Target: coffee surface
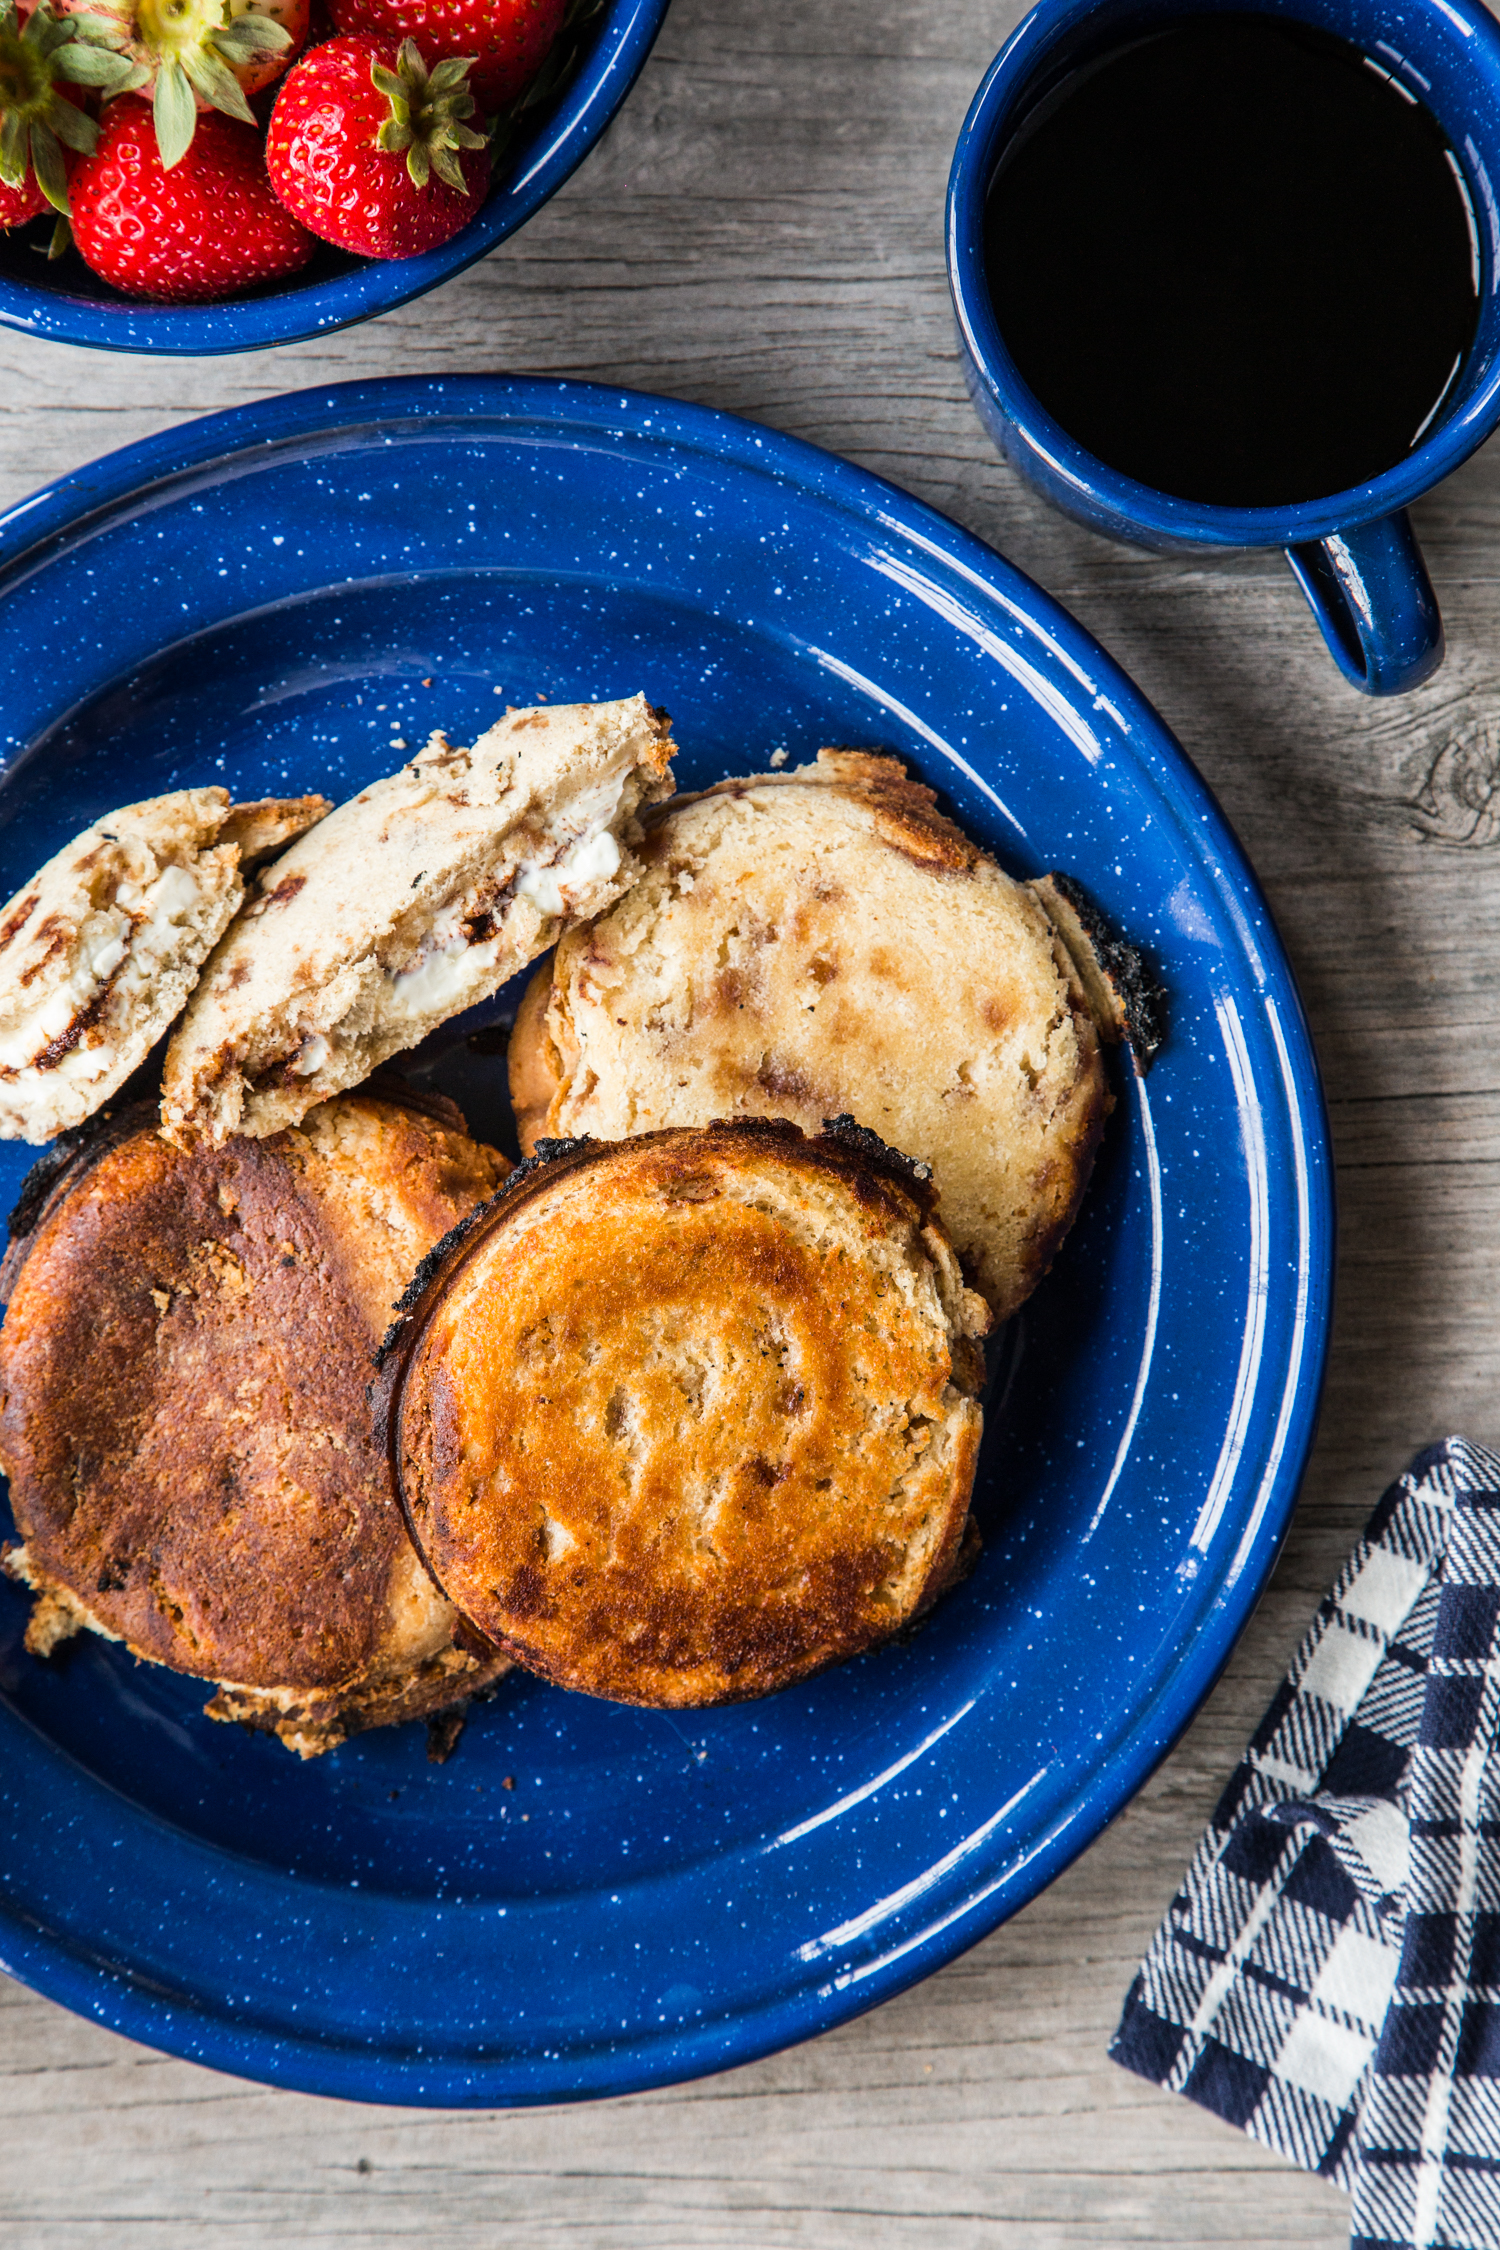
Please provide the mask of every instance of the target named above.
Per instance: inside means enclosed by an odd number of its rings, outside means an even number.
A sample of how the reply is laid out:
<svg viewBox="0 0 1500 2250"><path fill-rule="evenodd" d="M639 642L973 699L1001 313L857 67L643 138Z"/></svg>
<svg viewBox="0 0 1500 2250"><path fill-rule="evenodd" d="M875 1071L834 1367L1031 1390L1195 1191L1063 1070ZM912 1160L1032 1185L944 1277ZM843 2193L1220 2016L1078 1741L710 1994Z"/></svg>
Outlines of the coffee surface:
<svg viewBox="0 0 1500 2250"><path fill-rule="evenodd" d="M1225 506L1277 506L1337 493L1396 466L1426 431L1473 341L1477 316L1475 235L1456 163L1432 114L1350 44L1284 19L1238 14L1189 18L1082 67L1023 124L993 181L986 217L986 273L999 326L1024 381L1066 431L1109 466L1178 497Z"/></svg>

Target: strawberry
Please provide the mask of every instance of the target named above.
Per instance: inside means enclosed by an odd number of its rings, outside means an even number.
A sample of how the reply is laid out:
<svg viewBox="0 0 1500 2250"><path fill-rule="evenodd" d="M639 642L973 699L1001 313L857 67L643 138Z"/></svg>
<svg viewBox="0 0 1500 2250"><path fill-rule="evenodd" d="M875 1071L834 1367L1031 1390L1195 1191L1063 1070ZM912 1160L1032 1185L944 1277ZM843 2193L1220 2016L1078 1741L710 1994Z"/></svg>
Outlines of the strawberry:
<svg viewBox="0 0 1500 2250"><path fill-rule="evenodd" d="M306 41L310 9L309 0L52 0L60 13L79 16L134 71L132 86L151 98L159 153L168 170L180 162L192 140L199 114L214 109L248 124L255 123L247 98L279 77Z"/></svg>
<svg viewBox="0 0 1500 2250"><path fill-rule="evenodd" d="M331 10L339 32L414 39L429 66L448 56L473 57L469 86L481 111L490 115L509 103L534 76L561 28L568 0L331 0Z"/></svg>
<svg viewBox="0 0 1500 2250"><path fill-rule="evenodd" d="M314 233L346 249L378 258L401 258L430 249L454 235L478 212L489 180L489 149L484 137L464 122L475 110L464 60L446 59L429 72L414 42L341 35L310 51L289 72L278 94L267 137L266 161L272 185L289 210Z"/></svg>
<svg viewBox="0 0 1500 2250"><path fill-rule="evenodd" d="M93 271L125 292L187 303L218 298L298 271L312 255L316 244L273 194L265 175L257 131L214 113L203 116L190 148L171 170L162 163L149 106L137 98L112 101L104 113L96 150L77 164L72 179L73 229L78 248Z"/></svg>
<svg viewBox="0 0 1500 2250"><path fill-rule="evenodd" d="M39 215L48 208L47 199L36 182L34 176L29 173L19 188L12 188L0 178L0 231L20 225Z"/></svg>
<svg viewBox="0 0 1500 2250"><path fill-rule="evenodd" d="M69 210L67 173L74 154L92 151L98 128L79 106L73 87L82 82L118 93L131 79L129 63L79 37L84 27L78 20L63 22L49 5L32 5L22 28L13 0L0 0L0 228L15 226L41 214L49 205L65 217Z"/></svg>

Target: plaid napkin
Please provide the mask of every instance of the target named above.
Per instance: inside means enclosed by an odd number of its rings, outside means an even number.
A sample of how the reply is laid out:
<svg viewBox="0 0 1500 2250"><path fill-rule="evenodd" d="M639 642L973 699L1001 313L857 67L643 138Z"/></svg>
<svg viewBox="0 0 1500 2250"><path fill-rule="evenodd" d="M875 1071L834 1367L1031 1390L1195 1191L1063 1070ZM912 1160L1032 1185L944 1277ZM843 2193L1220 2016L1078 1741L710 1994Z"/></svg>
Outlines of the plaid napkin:
<svg viewBox="0 0 1500 2250"><path fill-rule="evenodd" d="M1267 2145L1351 2191L1353 2250L1496 2250L1500 2233L1500 1456L1456 1439L1421 1455L1381 1502L1233 1776L1128 1996L1111 2054L1126 2067L1205 2106Z"/></svg>

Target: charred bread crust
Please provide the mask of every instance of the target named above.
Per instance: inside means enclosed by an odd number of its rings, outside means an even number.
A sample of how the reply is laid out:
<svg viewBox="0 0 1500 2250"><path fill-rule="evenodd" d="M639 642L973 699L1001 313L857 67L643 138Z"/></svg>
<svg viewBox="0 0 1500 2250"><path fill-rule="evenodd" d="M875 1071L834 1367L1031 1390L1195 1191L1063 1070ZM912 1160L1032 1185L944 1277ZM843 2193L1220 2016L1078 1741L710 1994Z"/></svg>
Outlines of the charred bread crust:
<svg viewBox="0 0 1500 2250"><path fill-rule="evenodd" d="M985 1373L978 1339L988 1321L981 1302L963 1287L951 1249L932 1218L937 1195L929 1180L873 1134L838 1132L809 1137L783 1119L724 1120L702 1128L669 1129L627 1142L571 1145L532 1162L435 1259L387 1352L371 1394L375 1427L382 1437L413 1542L435 1579L492 1647L557 1685L628 1702L689 1706L754 1698L885 1639L955 1583L976 1551L967 1523L982 1423L977 1401ZM580 1392L634 1381L643 1365L630 1349L637 1299L612 1262L611 1217L637 1242L640 1213L629 1192L642 1178L664 1206L685 1214L683 1234L645 1246L646 1272L670 1269L677 1286L679 1252L708 1260L690 1271L708 1275L708 1336L718 1336L726 1319L732 1335L749 1299L755 1317L808 1323L788 1365L807 1368L808 1405L801 1385L786 1412L771 1402L777 1379L729 1348L729 1364L741 1366L743 1418L725 1401L727 1450L799 1442L799 1417L808 1414L821 1447L827 1414L851 1353L870 1351L883 1368L889 1340L871 1325L872 1344L850 1345L819 1265L776 1218L778 1191L818 1212L817 1227L827 1226L830 1211L846 1229L838 1286L860 1307L870 1287L877 1308L888 1287L875 1245L886 1245L897 1260L915 1257L923 1275L947 1274L941 1291L933 1280L913 1284L925 1312L914 1314L895 1288L883 1318L897 1335L898 1380L915 1384L911 1442L918 1449L868 1518L886 1523L882 1508L908 1506L907 1475L920 1495L921 1536L911 1550L867 1528L859 1533L854 1553L841 1551L842 1516L798 1583L809 1589L789 1606L779 1580L763 1606L754 1572L785 1573L780 1524L745 1533L747 1566L715 1575L706 1626L682 1605L680 1527L646 1510L667 1545L652 1562L616 1562L613 1534L599 1591L585 1590L576 1599L594 1610L582 1644L557 1645L520 1629L527 1600L507 1608L498 1583L492 1601L476 1605L468 1575L501 1569L483 1543L496 1525L504 1551L525 1535L509 1501L495 1499L505 1480L486 1486L490 1527L467 1528L468 1558L456 1578L445 1542L451 1497L432 1485L433 1446L447 1460L456 1445L464 1463L475 1457L453 1432L450 1398L450 1379L451 1320L464 1324L467 1285L486 1306L503 1303L491 1292L485 1255L498 1228L512 1228L538 1198L549 1199L528 1240L556 1244L583 1207L576 1195L553 1208L557 1190L574 1182L584 1189L583 1203L608 1215L596 1240L601 1266L583 1301L592 1336L578 1359L562 1341L547 1389L543 1429L609 1430L615 1393L600 1418ZM611 1506L604 1484L547 1452L545 1477L538 1474L531 1437L521 1447L528 1480L514 1504L567 1510L570 1496L587 1510L600 1500ZM489 1339L481 1347L486 1367L507 1367L503 1399L488 1375L472 1397L478 1415L520 1429L530 1405L516 1404L531 1376L506 1344ZM833 1476L833 1491L790 1525L822 1540L827 1514L851 1506L862 1524L864 1456L857 1450ZM773 1470L756 1453L745 1470L752 1521L773 1512L767 1497L789 1475L805 1481L805 1464ZM686 1492L688 1456L643 1407L648 1478L662 1458L673 1462L672 1482ZM744 1204L722 1200L729 1217L700 1220L696 1206L715 1203L721 1193L714 1167L729 1167L748 1185ZM636 1664L634 1612L654 1620L642 1628L653 1648L664 1633L683 1654ZM669 1351L712 1349L711 1344L685 1344L673 1297L657 1300L647 1289L644 1305L663 1304ZM870 1590L888 1570L902 1590L887 1613ZM634 1497L620 1500L619 1534L628 1547L635 1537ZM942 1316L946 1353L934 1343L931 1326L939 1300L950 1309ZM741 1280L740 1255L761 1259L754 1284ZM607 1299L613 1287L626 1311L624 1339ZM681 1284L684 1304L700 1305L697 1280ZM584 1174L605 1174L591 1203ZM744 1239L734 1231L735 1214L750 1214ZM788 1487L798 1511L805 1507L800 1481ZM917 1332L928 1340L914 1358L905 1357ZM506 1297L500 1325L521 1315ZM771 1435L758 1440L754 1432L769 1413ZM589 1572L575 1571L569 1585L584 1588ZM525 1225L512 1238L529 1255ZM731 1549L741 1530L737 1517L728 1536ZM624 1599L625 1610L612 1615L609 1604ZM544 1295L549 1309L565 1300ZM883 1454L876 1475L888 1472ZM617 1200L622 1179L627 1202Z"/></svg>
<svg viewBox="0 0 1500 2250"><path fill-rule="evenodd" d="M408 1677L439 1657L472 1670L471 1655L454 1650L452 1609L434 1602L369 1433L363 1386L380 1321L412 1257L495 1180L494 1156L466 1139L455 1108L393 1098L349 1095L279 1143L236 1142L211 1155L184 1157L159 1139L149 1107L99 1123L38 1180L11 1256L11 1300L0 1342L0 1431L23 1548L7 1559L48 1614L71 1602L78 1624L123 1640L137 1655L217 1684L243 1704L312 1702L396 1708Z"/></svg>
<svg viewBox="0 0 1500 2250"><path fill-rule="evenodd" d="M986 856L954 821L936 810L938 791L910 776L903 761L888 753L846 746L820 748L813 766L727 779L702 791L681 794L652 809L646 824L648 841L643 856L649 860L651 832L668 816L693 803L716 797L741 797L770 788L817 785L839 788L859 795L877 811L877 829L885 841L917 865L937 874L966 875Z"/></svg>
<svg viewBox="0 0 1500 2250"><path fill-rule="evenodd" d="M154 1094L124 1104L108 1106L80 1125L58 1136L27 1171L7 1221L8 1242L0 1262L0 1308L7 1304L26 1255L26 1246L57 1201L71 1190L75 1178L135 1132L156 1122L157 1100ZM458 1134L468 1135L468 1125L456 1101L435 1091L417 1087L393 1071L380 1070L357 1092L431 1119Z"/></svg>
<svg viewBox="0 0 1500 2250"><path fill-rule="evenodd" d="M280 1701L225 1685L204 1708L209 1718L275 1737L302 1758L320 1755L361 1733L382 1727L455 1716L461 1721L471 1703L485 1696L513 1666L501 1652L486 1645L480 1655L471 1646L431 1659L401 1680L376 1682L340 1696ZM444 1661L450 1653L458 1655L458 1663Z"/></svg>
<svg viewBox="0 0 1500 2250"><path fill-rule="evenodd" d="M1081 977L1103 1035L1129 1045L1138 1075L1144 1076L1167 1038L1167 991L1140 950L1116 931L1075 878L1054 869L1031 885L1047 910Z"/></svg>
<svg viewBox="0 0 1500 2250"><path fill-rule="evenodd" d="M846 1112L823 1121L823 1135L856 1149L873 1161L884 1164L898 1171L911 1183L930 1183L932 1175L931 1166L908 1156L884 1141L869 1128L861 1126L851 1113ZM939 1197L933 1189L929 1209L936 1206Z"/></svg>
<svg viewBox="0 0 1500 2250"><path fill-rule="evenodd" d="M0 1264L0 1305L8 1303L31 1239L57 1202L68 1193L76 1177L153 1118L154 1105L143 1103L103 1109L84 1123L58 1136L28 1170L7 1221L8 1244Z"/></svg>

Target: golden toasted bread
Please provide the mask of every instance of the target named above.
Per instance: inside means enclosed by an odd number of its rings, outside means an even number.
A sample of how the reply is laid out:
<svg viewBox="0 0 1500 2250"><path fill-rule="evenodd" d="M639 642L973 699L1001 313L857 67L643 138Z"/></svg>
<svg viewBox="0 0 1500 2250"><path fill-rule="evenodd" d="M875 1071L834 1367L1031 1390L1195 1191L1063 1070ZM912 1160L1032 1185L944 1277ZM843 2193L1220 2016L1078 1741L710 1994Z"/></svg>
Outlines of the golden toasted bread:
<svg viewBox="0 0 1500 2250"><path fill-rule="evenodd" d="M294 1131L187 1154L169 1148L140 1110L92 1136L34 1195L3 1269L10 1300L0 1336L0 1453L23 1546L8 1557L9 1570L38 1593L27 1644L41 1655L81 1625L123 1641L139 1656L221 1685L211 1713L261 1725L307 1756L361 1727L432 1711L479 1687L497 1668L454 1640L455 1617L411 1551L382 1452L373 1445L367 1395L372 1355L408 1278L437 1240L495 1188L500 1161L468 1138L457 1109L361 1094L326 1104Z"/></svg>
<svg viewBox="0 0 1500 2250"><path fill-rule="evenodd" d="M983 1301L965 1287L927 1180L853 1123L815 1139L780 1121L741 1121L574 1148L524 1170L420 1275L386 1346L379 1404L413 1535L439 1584L472 1623L525 1666L562 1685L627 1703L690 1707L761 1696L890 1637L952 1583L962 1546L981 1430Z"/></svg>

